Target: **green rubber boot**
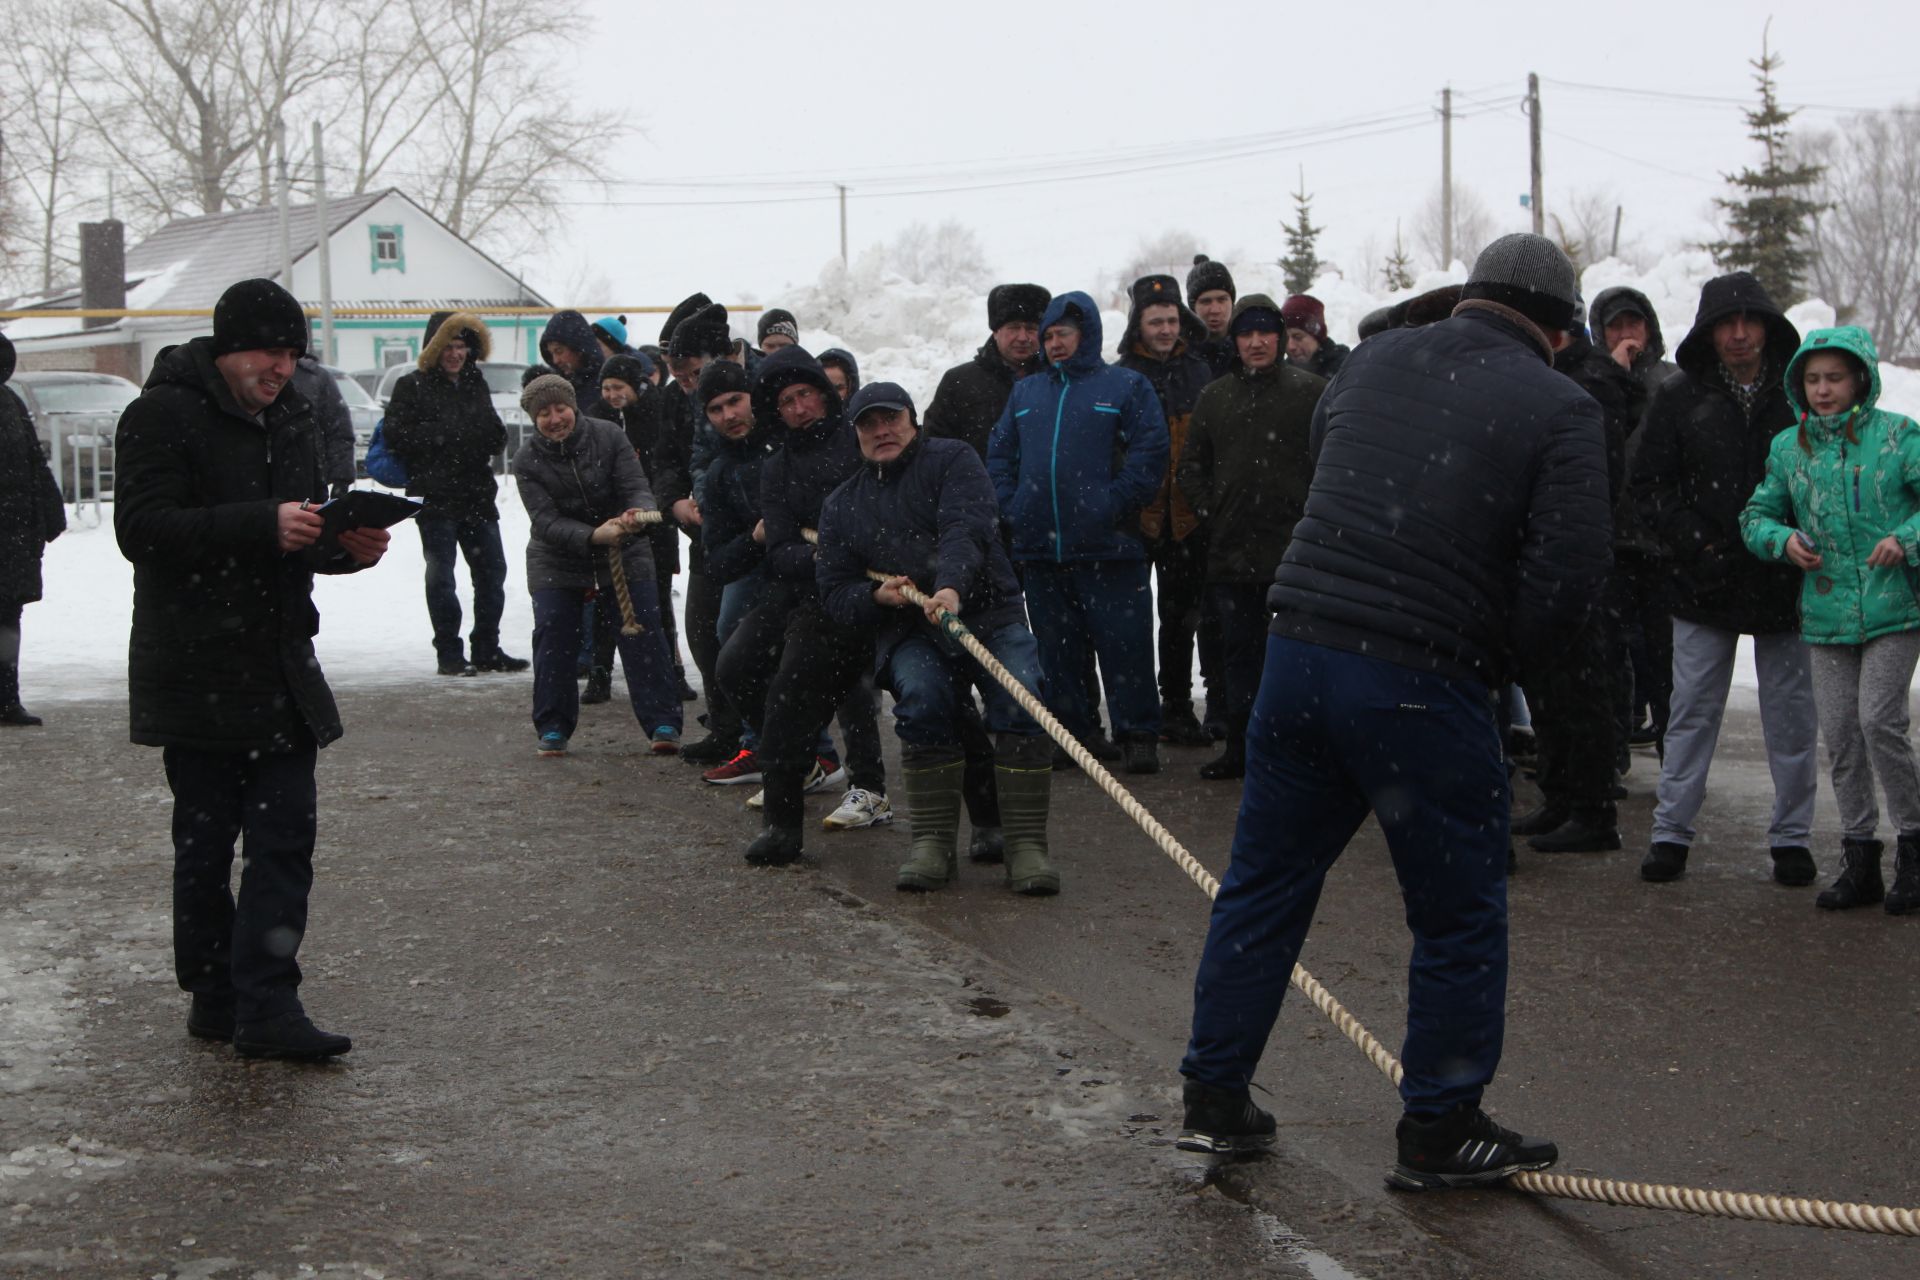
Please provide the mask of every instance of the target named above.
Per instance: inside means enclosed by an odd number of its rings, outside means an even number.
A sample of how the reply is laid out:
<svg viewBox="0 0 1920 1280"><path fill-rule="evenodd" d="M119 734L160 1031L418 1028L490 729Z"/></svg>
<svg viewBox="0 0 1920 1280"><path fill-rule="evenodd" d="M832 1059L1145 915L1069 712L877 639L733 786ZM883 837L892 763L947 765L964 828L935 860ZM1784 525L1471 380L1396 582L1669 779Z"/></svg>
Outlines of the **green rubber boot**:
<svg viewBox="0 0 1920 1280"><path fill-rule="evenodd" d="M1061 881L1048 860L1047 829L1052 769L1020 769L1003 766L996 767L996 782L1000 805L1005 849L1004 857L1008 887L1017 893L1036 896L1057 894Z"/></svg>
<svg viewBox="0 0 1920 1280"><path fill-rule="evenodd" d="M964 764L963 760L928 768L902 770L912 835L911 856L898 870L896 888L903 891L935 891L945 887L957 878L957 842Z"/></svg>

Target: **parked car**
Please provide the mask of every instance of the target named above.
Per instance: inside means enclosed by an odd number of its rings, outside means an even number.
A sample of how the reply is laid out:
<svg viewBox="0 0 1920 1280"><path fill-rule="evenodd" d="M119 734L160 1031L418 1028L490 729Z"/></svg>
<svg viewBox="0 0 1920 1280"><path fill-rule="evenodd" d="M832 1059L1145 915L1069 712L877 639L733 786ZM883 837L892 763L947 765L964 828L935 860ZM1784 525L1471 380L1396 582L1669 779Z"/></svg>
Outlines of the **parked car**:
<svg viewBox="0 0 1920 1280"><path fill-rule="evenodd" d="M366 477L365 458L374 432L382 417L382 409L356 375L336 367L322 365L334 378L349 410L353 428L356 477Z"/></svg>
<svg viewBox="0 0 1920 1280"><path fill-rule="evenodd" d="M382 376L387 372L387 367L378 367L351 371L350 377L364 389L371 398L377 395Z"/></svg>
<svg viewBox="0 0 1920 1280"><path fill-rule="evenodd" d="M502 460L511 459L534 429L531 420L520 407L521 379L528 365L516 362L498 361L482 361L477 366L487 381L494 406L508 432L508 443ZM395 385L401 377L415 369L414 364L390 368L382 375L376 395L382 408L389 403Z"/></svg>
<svg viewBox="0 0 1920 1280"><path fill-rule="evenodd" d="M137 384L111 374L57 371L17 371L8 383L20 396L34 422L36 434L60 482L63 497L68 501L93 496L96 484L94 447L98 447L97 468L108 479L102 490L110 494L114 434L121 412L141 393ZM73 460L73 443L82 445L78 466Z"/></svg>

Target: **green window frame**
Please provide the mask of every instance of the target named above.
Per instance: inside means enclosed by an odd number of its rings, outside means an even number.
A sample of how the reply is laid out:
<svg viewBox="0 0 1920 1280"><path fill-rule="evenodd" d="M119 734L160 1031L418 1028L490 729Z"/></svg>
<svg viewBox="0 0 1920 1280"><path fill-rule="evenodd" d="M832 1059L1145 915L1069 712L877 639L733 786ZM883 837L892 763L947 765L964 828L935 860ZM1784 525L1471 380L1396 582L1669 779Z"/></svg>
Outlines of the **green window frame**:
<svg viewBox="0 0 1920 1280"><path fill-rule="evenodd" d="M405 271L404 228L398 224L369 224L370 240L370 270L376 273L383 270Z"/></svg>

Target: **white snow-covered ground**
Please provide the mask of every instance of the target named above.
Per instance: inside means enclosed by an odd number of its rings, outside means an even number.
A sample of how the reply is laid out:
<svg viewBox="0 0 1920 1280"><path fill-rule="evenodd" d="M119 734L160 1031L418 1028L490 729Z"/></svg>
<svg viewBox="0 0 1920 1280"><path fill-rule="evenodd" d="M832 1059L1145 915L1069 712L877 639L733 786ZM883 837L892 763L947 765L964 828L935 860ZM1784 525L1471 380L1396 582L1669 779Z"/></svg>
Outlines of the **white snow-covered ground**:
<svg viewBox="0 0 1920 1280"><path fill-rule="evenodd" d="M860 360L863 380L898 380L924 409L943 370L968 359L988 335L984 297L977 290L917 284L884 271L871 255L848 269L835 260L811 286L787 290L775 301L796 312L809 350L844 346ZM23 697L27 703L123 696L131 593L131 569L119 555L110 529L75 527L49 547L45 565L46 599L25 612L22 666ZM397 528L388 558L371 573L318 580L315 597L323 619L317 645L323 668L338 688L416 680L431 673L433 660L417 534L410 521ZM1670 349L1690 327L1701 285L1717 271L1707 253L1675 254L1642 274L1615 260L1594 265L1582 279L1586 297L1624 283L1644 291L1660 314ZM1457 263L1451 271L1427 273L1411 290L1374 294L1331 273L1316 283L1335 340L1354 342L1360 318L1375 307L1466 277ZM509 651L525 656L530 647L531 616L521 567L527 532L525 513L510 484L503 484L499 506L510 569L503 637ZM1883 407L1920 418L1920 372L1883 364ZM1277 266L1235 262L1240 291L1285 294ZM1802 331L1833 323L1832 308L1811 300L1789 312ZM1124 313L1103 312L1109 356L1125 324ZM1746 687L1755 684L1751 657L1744 647L1735 679ZM472 607L461 566L463 605Z"/></svg>

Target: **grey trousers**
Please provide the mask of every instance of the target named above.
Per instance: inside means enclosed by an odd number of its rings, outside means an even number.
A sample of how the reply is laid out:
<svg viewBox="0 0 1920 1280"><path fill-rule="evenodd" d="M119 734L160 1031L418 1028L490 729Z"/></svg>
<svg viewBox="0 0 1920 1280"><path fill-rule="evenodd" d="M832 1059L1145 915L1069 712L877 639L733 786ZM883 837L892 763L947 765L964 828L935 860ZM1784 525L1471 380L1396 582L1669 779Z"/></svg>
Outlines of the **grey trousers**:
<svg viewBox="0 0 1920 1280"><path fill-rule="evenodd" d="M1729 693L1739 634L1675 618L1673 622L1671 706L1651 840L1691 846L1696 834L1694 822L1705 799L1707 780ZM1805 846L1809 843L1817 789L1817 726L1807 648L1796 632L1776 632L1753 636L1762 726L1775 795L1768 835L1770 847Z"/></svg>
<svg viewBox="0 0 1920 1280"><path fill-rule="evenodd" d="M1822 736L1827 743L1833 784L1845 837L1865 840L1874 837L1879 817L1873 784L1877 775L1897 834L1920 833L1920 773L1909 737L1909 692L1920 650L1920 630L1879 637L1862 645L1810 645L1813 687Z"/></svg>

